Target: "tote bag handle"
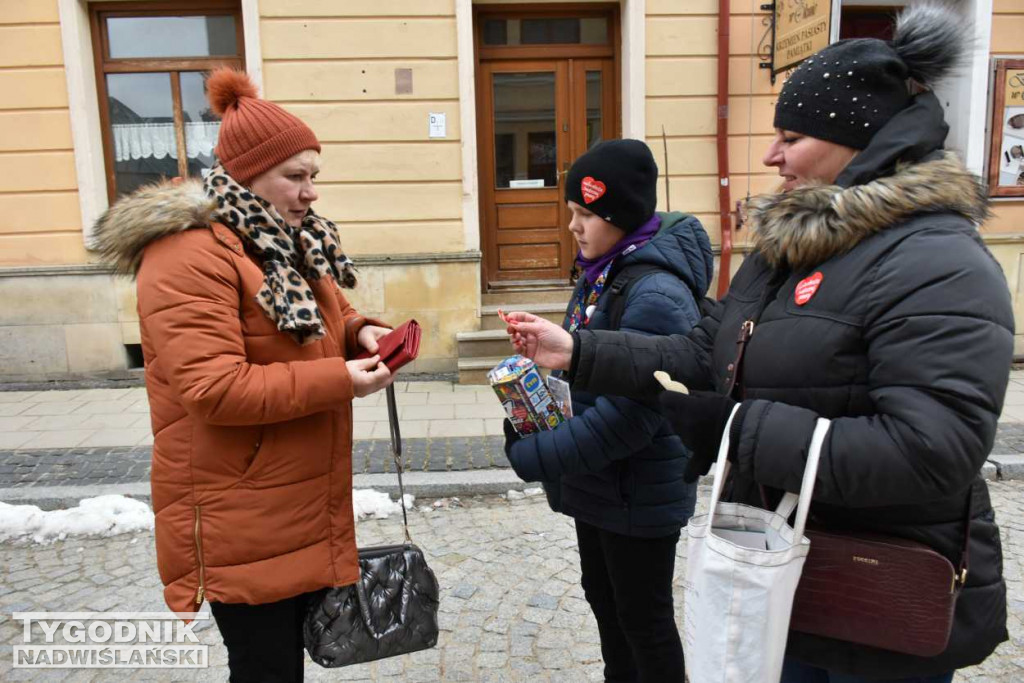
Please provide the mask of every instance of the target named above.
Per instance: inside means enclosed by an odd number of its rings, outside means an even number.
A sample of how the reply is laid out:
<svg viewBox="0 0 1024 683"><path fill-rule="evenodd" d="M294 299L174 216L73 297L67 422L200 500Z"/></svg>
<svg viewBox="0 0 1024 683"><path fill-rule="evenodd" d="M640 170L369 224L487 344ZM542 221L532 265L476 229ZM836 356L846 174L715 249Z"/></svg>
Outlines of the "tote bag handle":
<svg viewBox="0 0 1024 683"><path fill-rule="evenodd" d="M824 418L818 418L811 440L803 477L801 491L799 495L790 492L786 493L776 509L776 513L785 518L789 517L795 506L797 511L794 527L795 538L800 539L804 533L814 488L821 453L831 422Z"/></svg>
<svg viewBox="0 0 1024 683"><path fill-rule="evenodd" d="M803 537L814 487L822 448L830 426L830 420L818 418L811 440L801 487L800 495L787 492L775 512L787 518L797 507L797 514L794 526L795 540ZM724 481L731 467L727 457L730 447L731 426L740 405L738 403L733 409L725 426L715 467L715 472L708 518L708 529L714 529L714 516L724 485Z"/></svg>

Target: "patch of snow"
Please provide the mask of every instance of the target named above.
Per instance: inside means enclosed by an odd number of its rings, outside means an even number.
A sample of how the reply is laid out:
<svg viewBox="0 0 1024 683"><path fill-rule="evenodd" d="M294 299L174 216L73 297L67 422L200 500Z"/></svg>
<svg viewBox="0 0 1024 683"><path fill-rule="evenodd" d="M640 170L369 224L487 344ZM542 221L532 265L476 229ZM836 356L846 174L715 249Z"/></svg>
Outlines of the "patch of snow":
<svg viewBox="0 0 1024 683"><path fill-rule="evenodd" d="M392 514L401 513L401 507L398 501L393 501L387 493L369 489L354 489L353 494L353 507L355 515L359 519L371 518L376 519L386 519ZM406 494L403 501L405 508L409 510L414 508L415 497L410 494Z"/></svg>
<svg viewBox="0 0 1024 683"><path fill-rule="evenodd" d="M509 490L506 495L508 500L520 500L526 497L523 492L516 490Z"/></svg>
<svg viewBox="0 0 1024 683"><path fill-rule="evenodd" d="M543 488L539 487L532 488L528 488L523 491L523 494L527 497L532 497L542 495L544 492Z"/></svg>
<svg viewBox="0 0 1024 683"><path fill-rule="evenodd" d="M154 516L148 505L143 502L120 495L105 495L81 500L77 507L62 510L44 511L34 505L13 505L0 502L0 541L28 538L37 543L45 544L72 536L96 536L107 537L130 532L153 530Z"/></svg>
<svg viewBox="0 0 1024 683"><path fill-rule="evenodd" d="M146 503L120 495L106 495L93 498L82 499L77 507L62 510L44 511L33 505L13 505L0 502L0 541L28 539L36 543L44 544L65 539L70 536L91 536L108 537L130 532L151 531L154 525L154 514ZM361 519L369 517L383 519L401 511L401 507L385 493L372 490L353 490L353 506L356 516ZM407 510L414 509L415 497L406 493L404 503Z"/></svg>

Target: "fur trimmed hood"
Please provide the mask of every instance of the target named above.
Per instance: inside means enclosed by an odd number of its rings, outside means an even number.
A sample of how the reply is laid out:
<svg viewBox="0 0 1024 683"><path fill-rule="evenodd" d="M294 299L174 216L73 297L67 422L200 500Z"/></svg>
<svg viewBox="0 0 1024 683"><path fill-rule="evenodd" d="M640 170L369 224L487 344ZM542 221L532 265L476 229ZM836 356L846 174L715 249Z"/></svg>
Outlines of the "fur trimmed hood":
<svg viewBox="0 0 1024 683"><path fill-rule="evenodd" d="M136 276L144 249L152 242L162 237L193 228L207 227L216 221L217 202L206 194L202 181L191 179L180 181L170 180L147 186L119 200L102 215L95 224L93 246L99 253L103 261L113 266L118 274Z"/></svg>
<svg viewBox="0 0 1024 683"><path fill-rule="evenodd" d="M795 269L810 267L851 249L869 236L902 223L915 214L940 211L958 213L979 224L989 217L989 208L987 195L979 179L968 171L954 153L945 152L935 159L897 167L895 174L843 189L835 185L808 186L785 193L752 197L747 204L748 220L752 228L756 248L774 268L784 263Z"/></svg>

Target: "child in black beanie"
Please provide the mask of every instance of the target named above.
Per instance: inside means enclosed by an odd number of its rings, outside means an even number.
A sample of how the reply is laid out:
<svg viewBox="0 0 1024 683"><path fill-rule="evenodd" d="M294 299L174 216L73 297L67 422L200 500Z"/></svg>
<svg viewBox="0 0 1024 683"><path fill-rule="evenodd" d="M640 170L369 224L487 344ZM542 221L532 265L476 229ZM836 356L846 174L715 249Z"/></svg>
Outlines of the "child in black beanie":
<svg viewBox="0 0 1024 683"><path fill-rule="evenodd" d="M553 430L520 439L506 420L506 451L513 468L524 481L542 481L553 509L575 519L584 592L599 625L606 680L652 683L682 683L684 677L683 651L675 621L672 584L677 541L694 507L695 487L680 481L690 454L674 436L659 412L639 403L615 397L572 392L573 417ZM649 334L685 334L699 318L697 301L704 296L712 277L713 259L709 238L696 218L682 214L655 212L658 169L648 146L639 140L613 140L600 143L576 160L566 178L565 198L572 215L569 228L579 246L577 283L564 318L564 329L620 329Z"/></svg>

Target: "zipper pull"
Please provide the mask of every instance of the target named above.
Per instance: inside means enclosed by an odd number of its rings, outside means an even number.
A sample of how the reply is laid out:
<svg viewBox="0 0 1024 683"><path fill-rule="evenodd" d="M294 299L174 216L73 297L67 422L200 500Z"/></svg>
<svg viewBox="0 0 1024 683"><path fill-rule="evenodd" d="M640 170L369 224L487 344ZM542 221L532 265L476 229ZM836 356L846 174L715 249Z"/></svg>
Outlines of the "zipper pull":
<svg viewBox="0 0 1024 683"><path fill-rule="evenodd" d="M197 590L197 594L195 600L196 606L201 606L204 600L204 588L201 584Z"/></svg>
<svg viewBox="0 0 1024 683"><path fill-rule="evenodd" d="M738 343L745 343L752 337L755 326L754 320L747 320L742 324Z"/></svg>

